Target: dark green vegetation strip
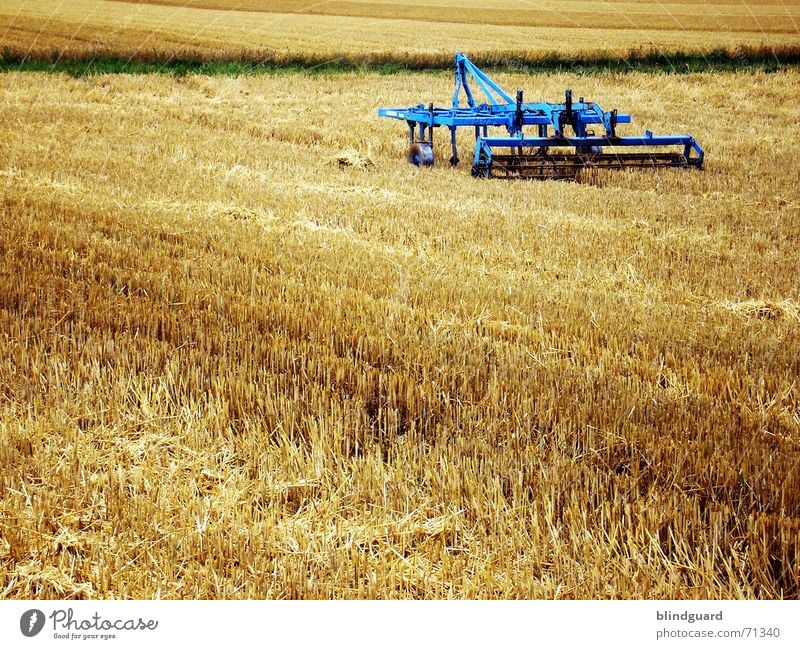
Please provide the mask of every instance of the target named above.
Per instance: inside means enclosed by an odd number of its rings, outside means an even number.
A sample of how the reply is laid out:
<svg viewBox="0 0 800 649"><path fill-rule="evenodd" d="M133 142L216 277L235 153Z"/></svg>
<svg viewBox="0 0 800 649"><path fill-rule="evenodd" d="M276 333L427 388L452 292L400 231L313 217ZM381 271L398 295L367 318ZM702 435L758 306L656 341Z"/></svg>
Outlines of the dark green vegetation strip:
<svg viewBox="0 0 800 649"><path fill-rule="evenodd" d="M312 56L284 56L248 54L228 59L211 58L203 55L159 56L158 52L145 56L126 57L117 55L65 55L55 52L45 57L31 57L9 50L0 53L0 72L25 71L60 73L76 76L107 74L150 74L230 76L260 74L331 74L361 72L388 74L418 71L452 71L453 57L445 55L398 56L386 55L343 56L332 59ZM666 73L719 72L743 70L779 71L787 68L800 66L800 45L780 48L752 47L713 50L705 52L661 52L653 50L635 50L625 55L583 54L573 57L560 53L530 56L518 53L496 53L471 55L472 60L481 67L493 71L528 73L572 72L590 74L605 72L657 72Z"/></svg>

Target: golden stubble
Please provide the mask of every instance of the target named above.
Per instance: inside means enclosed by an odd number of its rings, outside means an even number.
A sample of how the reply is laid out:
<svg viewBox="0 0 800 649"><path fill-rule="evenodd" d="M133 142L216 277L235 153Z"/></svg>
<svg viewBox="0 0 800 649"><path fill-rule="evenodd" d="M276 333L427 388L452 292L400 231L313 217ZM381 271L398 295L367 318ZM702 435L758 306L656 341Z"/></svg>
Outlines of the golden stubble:
<svg viewBox="0 0 800 649"><path fill-rule="evenodd" d="M527 98L557 101L565 88L635 116L627 132L690 132L707 148L707 170L613 173L588 183L478 181L465 168L420 170L405 165L405 125L376 118L377 106L447 101L451 75L227 77L0 75L0 542L0 597L291 598L371 597L486 598L773 598L798 596L800 476L798 144L782 136L796 126L797 72L713 75L497 76L505 88L525 87Z"/></svg>

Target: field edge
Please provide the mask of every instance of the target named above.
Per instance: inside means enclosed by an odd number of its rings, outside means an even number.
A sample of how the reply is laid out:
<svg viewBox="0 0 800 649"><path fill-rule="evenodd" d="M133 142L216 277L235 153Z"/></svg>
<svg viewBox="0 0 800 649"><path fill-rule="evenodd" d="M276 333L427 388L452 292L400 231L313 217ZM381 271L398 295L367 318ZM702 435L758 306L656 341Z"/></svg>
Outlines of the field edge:
<svg viewBox="0 0 800 649"><path fill-rule="evenodd" d="M380 52L360 55L345 54L330 56L267 52L244 50L235 55L222 57L192 50L168 54L156 50L131 54L108 49L77 53L58 51L29 53L16 48L4 48L0 53L0 72L38 72L63 73L72 76L89 76L101 74L151 74L229 76L259 74L327 74L375 72L385 74L428 71L433 72L452 71L453 57L445 54L412 55ZM777 47L762 46L752 47L744 46L726 49L662 51L650 48L640 48L617 54L598 52L578 52L573 57L559 53L529 54L519 52L469 53L472 60L482 68L496 72L513 72L527 74L569 72L583 74L636 72L678 74L701 72L758 71L776 72L800 66L800 45Z"/></svg>

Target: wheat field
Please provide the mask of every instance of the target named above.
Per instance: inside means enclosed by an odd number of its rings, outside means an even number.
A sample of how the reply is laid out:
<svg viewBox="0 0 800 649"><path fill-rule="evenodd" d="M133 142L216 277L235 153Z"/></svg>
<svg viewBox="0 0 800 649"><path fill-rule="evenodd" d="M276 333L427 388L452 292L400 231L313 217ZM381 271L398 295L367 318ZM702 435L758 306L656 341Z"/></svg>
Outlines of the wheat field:
<svg viewBox="0 0 800 649"><path fill-rule="evenodd" d="M797 598L800 588L800 144L785 135L796 129L798 71L776 73L497 76L503 86L557 102L566 87L635 118L625 132L690 132L706 147L707 169L624 172L581 183L480 181L463 168L411 169L405 162L405 129L376 117L377 106L448 101L452 74L196 77L6 73L0 80L0 598Z"/></svg>
<svg viewBox="0 0 800 649"><path fill-rule="evenodd" d="M620 55L643 49L667 55L679 51L734 50L741 47L776 48L797 47L800 5L782 0L736 0L644 2L633 0L441 0L437 2L374 0L369 2L288 0L266 3L255 0L161 0L137 1L75 0L55 3L50 0L0 0L0 52L32 57L48 57L56 60L92 56L118 56L149 59L192 57L219 59L234 57L256 60L367 58L371 60L396 59L411 61L451 55L462 50L476 57L504 56L534 58L554 53L565 58L601 53Z"/></svg>

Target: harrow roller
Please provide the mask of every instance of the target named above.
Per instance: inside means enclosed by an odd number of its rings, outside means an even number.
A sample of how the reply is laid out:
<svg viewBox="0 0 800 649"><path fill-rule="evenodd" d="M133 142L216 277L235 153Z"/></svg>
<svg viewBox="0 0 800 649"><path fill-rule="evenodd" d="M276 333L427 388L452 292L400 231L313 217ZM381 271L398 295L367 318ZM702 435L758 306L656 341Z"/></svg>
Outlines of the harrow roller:
<svg viewBox="0 0 800 649"><path fill-rule="evenodd" d="M566 180L575 180L583 170L600 169L610 169L672 167L689 167L684 155L677 153L631 153L596 155L565 154L561 155L553 154L544 155L536 153L529 155L507 154L494 154L490 161L485 158L480 159L473 167L473 176L488 178L514 178Z"/></svg>

